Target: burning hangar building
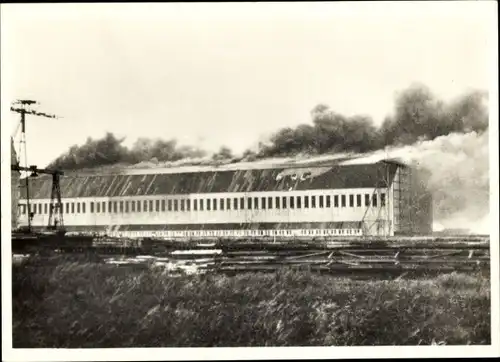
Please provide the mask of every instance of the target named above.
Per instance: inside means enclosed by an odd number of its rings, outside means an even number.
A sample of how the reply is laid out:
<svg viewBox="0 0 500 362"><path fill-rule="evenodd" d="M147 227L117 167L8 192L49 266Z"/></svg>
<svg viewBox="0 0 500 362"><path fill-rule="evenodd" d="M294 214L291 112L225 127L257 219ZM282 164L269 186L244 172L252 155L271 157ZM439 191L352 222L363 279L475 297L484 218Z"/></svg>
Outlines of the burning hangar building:
<svg viewBox="0 0 500 362"><path fill-rule="evenodd" d="M95 234L129 237L199 238L222 237L272 237L281 238L331 236L371 236L424 235L432 233L432 198L411 168L400 161L386 159L374 161L352 158L340 158L323 162L303 162L299 164L278 164L244 163L219 166L189 166L173 168L125 169L118 171L73 172L61 176L60 182L65 229L70 233ZM44 229L48 226L51 203L52 178L43 175L29 179L29 210L27 210L26 187L21 187L18 212L20 224L27 224L30 211L32 215L31 225L35 229Z"/></svg>

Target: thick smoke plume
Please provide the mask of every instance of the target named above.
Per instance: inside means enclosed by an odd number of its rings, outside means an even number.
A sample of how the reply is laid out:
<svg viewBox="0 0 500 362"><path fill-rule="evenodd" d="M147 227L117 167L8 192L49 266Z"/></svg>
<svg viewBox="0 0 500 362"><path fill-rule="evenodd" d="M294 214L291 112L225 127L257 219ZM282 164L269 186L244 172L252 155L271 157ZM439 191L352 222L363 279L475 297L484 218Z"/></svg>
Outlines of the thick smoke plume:
<svg viewBox="0 0 500 362"><path fill-rule="evenodd" d="M96 140L89 138L86 143L80 146L74 145L64 154L51 163L50 167L66 170L75 170L113 165L137 165L150 166L174 163L216 164L279 157L302 155L306 156L346 152L363 153L379 150L389 146L408 145L453 133L464 133L475 132L479 134L488 129L488 114L485 102L488 96L483 92L470 92L449 103L445 103L434 96L429 89L421 85L413 85L399 94L396 99L393 115L388 116L379 128L375 127L371 118L364 116L347 117L333 111L326 105L317 105L311 112L312 124L302 124L295 128L284 128L271 135L268 141L261 143L256 151L247 150L241 157L235 157L230 149L223 147L213 155L197 148L178 145L176 140L153 140L145 138L139 138L130 149L122 145L124 139L120 139L109 132L104 138Z"/></svg>
<svg viewBox="0 0 500 362"><path fill-rule="evenodd" d="M261 145L257 154L259 158L265 157L286 156L302 153L313 155L335 152L367 152L381 149L386 146L399 145L408 145L423 140L431 140L437 137L453 133L484 132L488 127L488 115L485 103L487 95L483 92L473 91L449 103L444 102L436 98L427 87L420 85L413 85L398 95L395 104L394 114L387 117L380 128L375 127L371 118L363 116L346 117L335 112L326 105L319 104L311 112L312 124L302 124L295 128L283 128L271 136L268 142Z"/></svg>
<svg viewBox="0 0 500 362"><path fill-rule="evenodd" d="M451 134L447 136L442 136L430 141L421 142L413 146L408 146L393 152L396 157L399 153L401 158L415 167L424 171L427 175L426 186L432 192L435 229L448 228L464 228L477 233L489 234L489 155L488 132L479 133L471 132L466 134Z"/></svg>
<svg viewBox="0 0 500 362"><path fill-rule="evenodd" d="M80 146L74 145L64 154L59 157L49 165L49 168L54 168L66 170L79 170L89 168L94 168L103 166L132 165L144 163L153 165L163 162L172 162L184 159L193 158L200 158L206 156L206 152L196 148L188 146L178 146L177 140L153 140L145 138L139 138L130 149L122 145L124 138L120 139L111 133L107 133L102 139L95 140L91 138L87 139L86 143Z"/></svg>
<svg viewBox="0 0 500 362"><path fill-rule="evenodd" d="M488 138L490 134L486 131L481 133L471 132L465 134L455 133L438 137L433 140L421 141L411 145L396 147L391 147L364 155L359 155L351 160L343 162L343 164L374 162L384 159L397 159L411 166L418 173L418 177L432 195L433 201L433 216L435 223L434 228L438 230L443 228L450 229L467 229L476 233L489 233L489 145Z"/></svg>

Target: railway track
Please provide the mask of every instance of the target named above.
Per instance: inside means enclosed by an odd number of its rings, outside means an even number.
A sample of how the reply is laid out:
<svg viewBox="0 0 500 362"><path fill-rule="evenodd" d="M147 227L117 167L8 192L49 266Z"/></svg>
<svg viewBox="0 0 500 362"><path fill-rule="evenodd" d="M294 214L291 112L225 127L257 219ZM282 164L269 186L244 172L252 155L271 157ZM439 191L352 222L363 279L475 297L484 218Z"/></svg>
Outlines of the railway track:
<svg viewBox="0 0 500 362"><path fill-rule="evenodd" d="M173 270L183 270L189 268L198 272L213 272L228 273L277 271L282 268L304 268L309 270L339 274L374 274L387 273L391 274L414 273L445 273L454 271L469 272L480 270L488 273L490 264L489 237L461 237L459 238L420 238L368 239L350 238L330 240L301 240L282 242L263 240L225 240L187 241L151 239L137 240L102 238L69 238L39 242L32 242L22 245L17 245L18 252L41 255L62 254L92 254L94 258L120 265L168 266Z"/></svg>

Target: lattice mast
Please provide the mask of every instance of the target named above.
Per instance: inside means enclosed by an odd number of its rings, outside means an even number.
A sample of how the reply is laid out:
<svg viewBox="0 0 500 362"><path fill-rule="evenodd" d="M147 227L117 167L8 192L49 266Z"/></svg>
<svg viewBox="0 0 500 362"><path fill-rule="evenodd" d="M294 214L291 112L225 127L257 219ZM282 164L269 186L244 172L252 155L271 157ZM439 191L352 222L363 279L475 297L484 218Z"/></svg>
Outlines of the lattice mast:
<svg viewBox="0 0 500 362"><path fill-rule="evenodd" d="M63 211L61 200L60 183L60 177L63 173L57 170L39 169L34 165L28 166L27 151L26 128L26 114L49 118L58 118L57 116L37 111L31 108L32 105L39 104L33 100L17 100L12 105L10 110L20 114L20 121L21 133L18 160L17 164L10 166L13 171L25 172L26 202L26 207L28 218L28 231L32 232L32 220L35 213L31 211L30 202L30 191L29 178L38 176L39 173L48 174L52 175L52 188L49 215L49 221L48 228L60 231L64 231ZM24 166L21 165L22 153L24 153Z"/></svg>

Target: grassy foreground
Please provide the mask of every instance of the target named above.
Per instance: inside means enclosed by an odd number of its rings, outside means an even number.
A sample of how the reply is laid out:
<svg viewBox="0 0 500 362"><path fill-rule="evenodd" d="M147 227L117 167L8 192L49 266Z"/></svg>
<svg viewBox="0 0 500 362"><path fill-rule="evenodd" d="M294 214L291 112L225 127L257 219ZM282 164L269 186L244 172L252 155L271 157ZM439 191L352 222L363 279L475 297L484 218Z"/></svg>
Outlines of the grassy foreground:
<svg viewBox="0 0 500 362"><path fill-rule="evenodd" d="M62 348L225 346L304 346L349 345L484 344L490 344L490 286L488 278L480 275L451 274L430 279L358 281L300 271L285 270L270 274L244 274L230 277L219 275L199 275L171 277L158 270L149 270L101 264L89 261L70 261L60 256L48 260L32 260L13 267L13 348L43 347Z"/></svg>

